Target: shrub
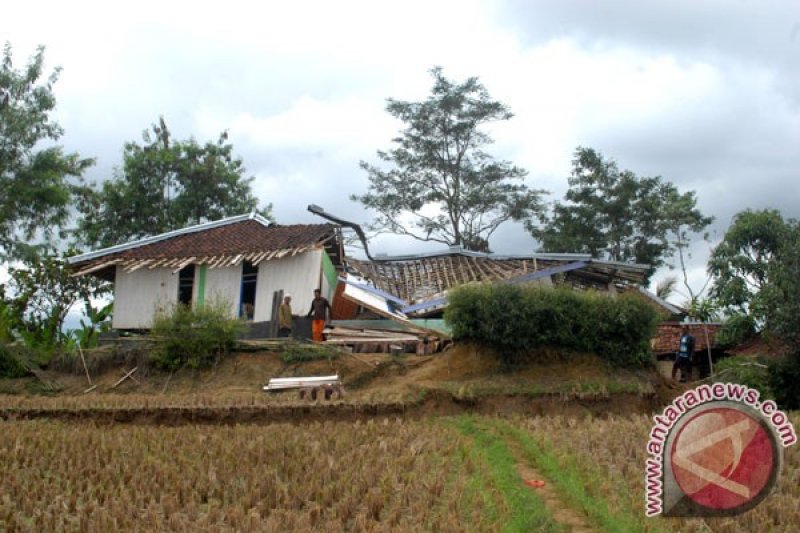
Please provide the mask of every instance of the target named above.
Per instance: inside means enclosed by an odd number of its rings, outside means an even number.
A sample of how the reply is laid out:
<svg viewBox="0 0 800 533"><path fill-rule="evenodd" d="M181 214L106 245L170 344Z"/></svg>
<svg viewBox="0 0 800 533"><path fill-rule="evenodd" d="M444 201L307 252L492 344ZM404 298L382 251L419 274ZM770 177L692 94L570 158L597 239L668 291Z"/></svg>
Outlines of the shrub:
<svg viewBox="0 0 800 533"><path fill-rule="evenodd" d="M769 382L775 398L781 408L794 410L800 408L800 388L797 383L800 383L800 354L796 353L781 360L771 362L769 366Z"/></svg>
<svg viewBox="0 0 800 533"><path fill-rule="evenodd" d="M743 314L736 314L727 319L717 335L716 340L719 346L724 349L732 348L741 344L753 337L756 332L756 325L752 316Z"/></svg>
<svg viewBox="0 0 800 533"><path fill-rule="evenodd" d="M0 377L7 378L17 378L26 376L28 372L27 368L22 364L13 350L3 343L0 343Z"/></svg>
<svg viewBox="0 0 800 533"><path fill-rule="evenodd" d="M772 398L774 397L771 385L767 361L762 358L757 358L742 356L734 356L720 360L715 366L715 377L719 380L732 382L742 384L760 391L762 396Z"/></svg>
<svg viewBox="0 0 800 533"><path fill-rule="evenodd" d="M508 366L519 363L529 351L543 347L550 347L579 352L593 352L613 364L621 366L643 365L649 362L649 341L653 334L658 319L655 310L641 299L631 295L621 295L614 298L591 292L578 292L568 288L546 288L533 286L476 284L458 288L451 292L445 318L452 328L454 338L474 341L491 345L497 349L503 362Z"/></svg>
<svg viewBox="0 0 800 533"><path fill-rule="evenodd" d="M286 364L292 364L317 360L332 360L337 359L342 352L340 349L332 346L307 344L289 344L283 349L282 356L282 361Z"/></svg>
<svg viewBox="0 0 800 533"><path fill-rule="evenodd" d="M215 363L223 356L229 353L233 347L237 337L243 328L243 322L229 316L230 304L224 301L208 301L203 305L192 307L178 304L165 313L159 313L155 316L151 333L158 341L151 354L151 361L156 367L169 370L176 370L185 366L191 368L200 368L209 366Z"/></svg>

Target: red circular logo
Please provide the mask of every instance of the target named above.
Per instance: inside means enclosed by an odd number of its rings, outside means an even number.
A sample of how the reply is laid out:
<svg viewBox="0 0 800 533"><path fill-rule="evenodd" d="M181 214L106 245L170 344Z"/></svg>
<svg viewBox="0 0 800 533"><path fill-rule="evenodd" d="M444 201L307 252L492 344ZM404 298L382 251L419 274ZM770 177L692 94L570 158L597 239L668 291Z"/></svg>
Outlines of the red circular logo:
<svg viewBox="0 0 800 533"><path fill-rule="evenodd" d="M710 510L729 511L754 503L763 498L771 487L770 483L778 466L776 458L776 445L769 431L760 421L742 410L729 407L718 407L703 411L687 420L674 439L671 450L671 460L674 477L682 492L697 504Z"/></svg>

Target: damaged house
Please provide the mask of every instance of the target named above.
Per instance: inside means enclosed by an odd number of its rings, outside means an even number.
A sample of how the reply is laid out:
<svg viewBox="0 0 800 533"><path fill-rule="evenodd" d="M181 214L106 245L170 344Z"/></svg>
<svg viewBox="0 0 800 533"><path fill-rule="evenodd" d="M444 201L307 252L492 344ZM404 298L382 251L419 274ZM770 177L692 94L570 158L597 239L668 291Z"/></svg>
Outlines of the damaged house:
<svg viewBox="0 0 800 533"><path fill-rule="evenodd" d="M230 314L258 322L270 320L281 290L295 296L298 304L312 298L314 289L321 288L324 295L332 295L342 268L343 250L339 226L331 224L295 225L276 225L256 214L248 214L206 223L71 257L68 262L77 275L94 275L114 283L113 328L127 330L146 329L150 327L155 314L177 303L192 304L218 299L230 304Z"/></svg>
<svg viewBox="0 0 800 533"><path fill-rule="evenodd" d="M76 275L94 275L114 283L113 329L148 330L156 313L178 303L196 305L216 298L230 304L230 314L261 324L273 321L282 293L294 296L295 315L304 315L314 289L319 288L331 303L334 327L326 332L329 343L348 346L355 351L387 351L397 349L427 353L438 350L450 337L442 318L450 289L472 282L562 284L614 294L640 289L649 266L597 260L582 254L549 254L505 255L474 252L455 247L439 252L397 256L370 256L360 227L330 215L313 205L308 208L332 223L301 225L276 225L255 214L236 216L202 224L71 257L69 262ZM353 228L364 243L367 260L344 256L342 228Z"/></svg>

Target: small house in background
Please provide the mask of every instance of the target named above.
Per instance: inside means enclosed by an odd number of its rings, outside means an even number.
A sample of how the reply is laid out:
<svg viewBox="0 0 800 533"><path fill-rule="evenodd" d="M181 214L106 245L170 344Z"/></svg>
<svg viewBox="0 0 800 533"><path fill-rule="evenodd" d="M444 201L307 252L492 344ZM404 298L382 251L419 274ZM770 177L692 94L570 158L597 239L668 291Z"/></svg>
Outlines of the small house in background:
<svg viewBox="0 0 800 533"><path fill-rule="evenodd" d="M113 325L115 329L146 329L151 326L155 313L178 303L193 304L217 298L230 304L230 314L258 322L269 321L278 302L273 300L280 290L293 296L299 315L313 296L313 290L319 287L328 298L333 295L342 266L343 252L340 228L334 224L292 225L276 225L254 213L206 223L71 257L68 261L76 276L95 275L114 283L114 302Z"/></svg>

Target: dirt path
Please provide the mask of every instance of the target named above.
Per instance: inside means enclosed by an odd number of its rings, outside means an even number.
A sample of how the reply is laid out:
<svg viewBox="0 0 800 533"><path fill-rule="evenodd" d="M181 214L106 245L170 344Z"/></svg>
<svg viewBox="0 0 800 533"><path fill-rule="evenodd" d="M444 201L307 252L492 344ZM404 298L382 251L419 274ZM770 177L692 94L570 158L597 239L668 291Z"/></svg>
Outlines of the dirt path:
<svg viewBox="0 0 800 533"><path fill-rule="evenodd" d="M595 533L599 531L591 526L584 515L571 507L565 504L550 481L524 459L522 451L516 441L504 436L503 437L508 447L515 458L518 472L523 481L535 480L544 481L544 486L530 488L541 498L556 522L567 527L572 533Z"/></svg>

